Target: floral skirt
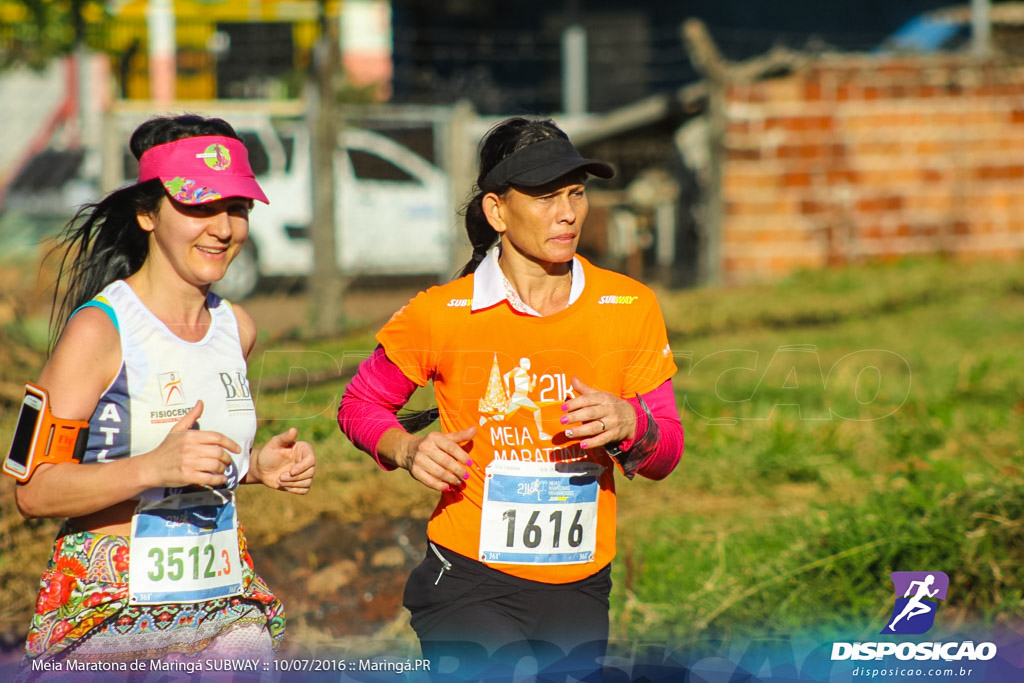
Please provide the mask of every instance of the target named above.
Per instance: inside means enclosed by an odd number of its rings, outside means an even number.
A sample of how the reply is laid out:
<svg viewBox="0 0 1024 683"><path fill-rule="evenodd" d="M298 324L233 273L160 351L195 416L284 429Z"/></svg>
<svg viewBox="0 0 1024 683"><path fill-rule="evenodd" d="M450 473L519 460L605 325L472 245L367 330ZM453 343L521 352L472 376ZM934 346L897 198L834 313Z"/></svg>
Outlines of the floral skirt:
<svg viewBox="0 0 1024 683"><path fill-rule="evenodd" d="M26 645L24 667L37 658L54 659L69 657L111 662L157 659L188 659L217 652L225 656L271 658L283 639L285 617L282 605L255 571L241 529L239 533L240 555L243 559L243 593L235 596L194 603L147 605L129 605L128 596L129 538L71 530L65 527L55 542L53 555L43 576Z"/></svg>

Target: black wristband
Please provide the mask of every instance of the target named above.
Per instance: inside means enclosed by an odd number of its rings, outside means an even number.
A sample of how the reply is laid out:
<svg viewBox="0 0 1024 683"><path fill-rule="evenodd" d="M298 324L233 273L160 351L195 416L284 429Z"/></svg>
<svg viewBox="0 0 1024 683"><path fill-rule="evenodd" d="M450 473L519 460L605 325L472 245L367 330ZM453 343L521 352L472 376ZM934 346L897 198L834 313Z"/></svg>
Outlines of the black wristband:
<svg viewBox="0 0 1024 683"><path fill-rule="evenodd" d="M620 450L621 443L609 444L605 448L606 452L620 464L626 477L633 480L641 463L653 452L660 436L660 430L649 408L641 396L637 395L637 401L647 417L647 429L641 437L635 440L628 451Z"/></svg>

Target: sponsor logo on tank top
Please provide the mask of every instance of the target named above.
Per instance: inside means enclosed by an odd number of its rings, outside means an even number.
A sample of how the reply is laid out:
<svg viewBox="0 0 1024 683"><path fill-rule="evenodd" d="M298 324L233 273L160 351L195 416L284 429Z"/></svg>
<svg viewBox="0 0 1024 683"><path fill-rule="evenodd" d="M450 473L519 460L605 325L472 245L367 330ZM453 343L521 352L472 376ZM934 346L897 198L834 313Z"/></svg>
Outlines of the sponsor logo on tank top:
<svg viewBox="0 0 1024 683"><path fill-rule="evenodd" d="M164 406L185 405L186 401L182 386L182 373L179 371L170 371L157 374L160 388L162 401Z"/></svg>
<svg viewBox="0 0 1024 683"><path fill-rule="evenodd" d="M254 412L254 408L248 381L243 372L219 372L218 376L224 390L228 413Z"/></svg>
<svg viewBox="0 0 1024 683"><path fill-rule="evenodd" d="M183 373L176 370L158 373L157 377L161 402L167 409L150 411L150 418L151 424L155 424L167 422L175 422L188 413L191 408L187 403L183 387Z"/></svg>

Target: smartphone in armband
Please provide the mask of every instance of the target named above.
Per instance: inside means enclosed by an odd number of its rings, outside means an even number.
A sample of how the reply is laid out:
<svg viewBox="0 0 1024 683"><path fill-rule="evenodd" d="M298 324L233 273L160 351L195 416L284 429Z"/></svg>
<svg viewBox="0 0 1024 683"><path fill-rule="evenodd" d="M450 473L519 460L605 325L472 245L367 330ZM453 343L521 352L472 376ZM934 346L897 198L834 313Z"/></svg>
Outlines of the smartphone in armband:
<svg viewBox="0 0 1024 683"><path fill-rule="evenodd" d="M28 481L36 467L43 463L80 462L85 452L89 430L89 422L54 417L49 408L49 398L46 390L32 383L27 383L23 400L10 450L3 464L2 471L21 482Z"/></svg>

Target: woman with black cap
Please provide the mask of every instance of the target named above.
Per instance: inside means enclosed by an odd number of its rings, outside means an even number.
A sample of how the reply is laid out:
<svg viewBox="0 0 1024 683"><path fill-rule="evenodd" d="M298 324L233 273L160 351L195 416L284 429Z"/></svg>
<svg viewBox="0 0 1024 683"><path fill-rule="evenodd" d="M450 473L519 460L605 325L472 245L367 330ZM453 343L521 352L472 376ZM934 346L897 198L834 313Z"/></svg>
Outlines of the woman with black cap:
<svg viewBox="0 0 1024 683"><path fill-rule="evenodd" d="M463 675L474 678L483 666L530 655L545 663L570 659L575 670L594 666L607 641L610 564L615 554L616 510L614 471L660 480L675 468L684 446L671 380L676 370L659 307L651 289L624 276L595 267L575 253L588 208L585 184L588 175L609 179L614 171L607 163L583 158L554 122L513 117L492 128L481 145L478 192L466 207L466 228L475 253L457 280L421 293L393 316L376 337L380 344L349 385L338 412L341 429L385 469L405 468L419 482L441 493L428 525L429 550L406 584L404 601L426 657L456 656ZM432 380L439 410L396 417L413 391ZM441 430L413 435L440 414Z"/></svg>

